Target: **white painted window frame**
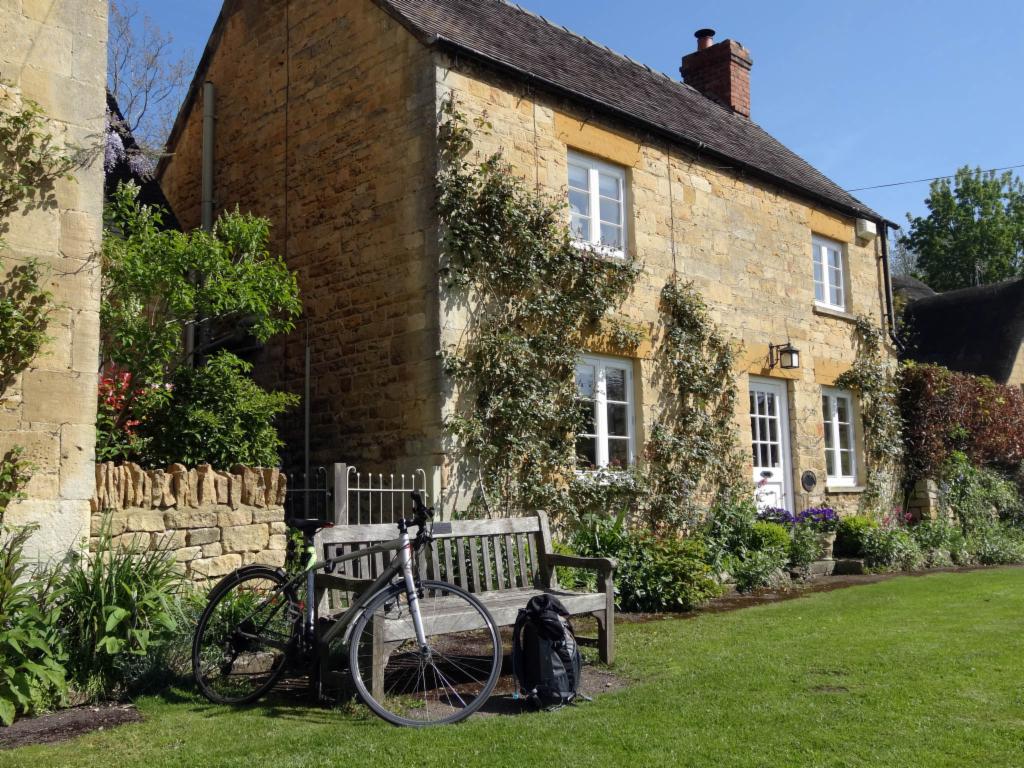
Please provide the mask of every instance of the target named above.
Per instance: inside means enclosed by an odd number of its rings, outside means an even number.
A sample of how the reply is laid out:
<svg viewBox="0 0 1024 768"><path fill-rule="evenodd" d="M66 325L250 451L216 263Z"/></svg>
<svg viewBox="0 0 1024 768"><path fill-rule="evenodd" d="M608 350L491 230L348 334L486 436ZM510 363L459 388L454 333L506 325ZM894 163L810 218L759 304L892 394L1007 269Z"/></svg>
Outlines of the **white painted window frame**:
<svg viewBox="0 0 1024 768"><path fill-rule="evenodd" d="M609 440L607 418L607 401L606 371L608 367L625 369L625 381L628 441L628 466L634 466L636 459L635 449L636 439L635 410L635 394L633 386L633 364L629 359L592 355L584 355L578 360L578 365L589 365L595 368L595 433L580 433L580 437L596 437L596 470L580 469L579 474L608 468L609 458L608 444Z"/></svg>
<svg viewBox="0 0 1024 768"><path fill-rule="evenodd" d="M590 232L588 238L574 240L574 244L582 248L591 248L601 255L616 258L625 258L625 251L629 236L628 221L628 198L626 169L622 166L612 164L570 149L568 153L567 174L568 179L568 164L586 168L588 173L590 214ZM600 196L599 176L601 172L619 179L620 191L619 203L621 212L622 248L616 248L604 245L601 241Z"/></svg>
<svg viewBox="0 0 1024 768"><path fill-rule="evenodd" d="M849 304L847 266L847 261L845 249L842 243L816 235L812 235L812 277L815 293L815 304L821 307L846 312ZM836 271L829 263L828 255L829 251L837 252L839 261L838 278L838 285L833 281ZM820 284L814 275L814 267L820 258L822 277ZM837 287L840 295L841 301L837 303L832 301L832 287ZM820 300L817 295L817 287L821 285L824 298Z"/></svg>
<svg viewBox="0 0 1024 768"><path fill-rule="evenodd" d="M840 487L857 487L859 465L856 422L857 418L856 400L850 391L829 387L822 387L822 400L828 400L829 419L825 419L823 414L823 427L827 435L831 436L833 448L824 447L826 455L827 486L835 488ZM838 472L842 472L841 452L842 446L842 429L838 416L837 400L841 398L847 401L849 418L848 433L851 462L851 475L835 475L827 474L827 455L831 449L833 455L833 465Z"/></svg>

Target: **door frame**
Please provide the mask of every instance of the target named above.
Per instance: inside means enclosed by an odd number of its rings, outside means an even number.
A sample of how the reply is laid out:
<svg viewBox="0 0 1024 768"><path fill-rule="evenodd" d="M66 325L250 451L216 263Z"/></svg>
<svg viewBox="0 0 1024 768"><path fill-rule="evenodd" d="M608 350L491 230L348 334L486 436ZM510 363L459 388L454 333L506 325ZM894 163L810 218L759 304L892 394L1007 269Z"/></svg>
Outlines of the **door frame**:
<svg viewBox="0 0 1024 768"><path fill-rule="evenodd" d="M791 449L790 398L788 380L755 376L748 376L748 397L751 390L756 388L762 391L769 391L774 393L778 399L779 405L780 456L782 460L782 475L786 508L795 514L795 493L794 482L795 472L793 455ZM747 439L748 451L752 444L753 436L747 426Z"/></svg>

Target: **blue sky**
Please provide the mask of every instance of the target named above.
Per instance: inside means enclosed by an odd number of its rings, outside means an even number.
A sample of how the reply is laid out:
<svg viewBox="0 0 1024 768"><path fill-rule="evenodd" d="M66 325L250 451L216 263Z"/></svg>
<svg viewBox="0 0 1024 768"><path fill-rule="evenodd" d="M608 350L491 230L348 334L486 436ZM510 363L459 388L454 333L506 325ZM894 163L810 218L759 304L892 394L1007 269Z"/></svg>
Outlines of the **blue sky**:
<svg viewBox="0 0 1024 768"><path fill-rule="evenodd" d="M675 77L681 57L695 48L694 30L704 27L717 29L716 41L729 37L744 44L752 53L752 119L846 189L950 174L964 163L989 168L1024 164L1024 91L1021 87L1024 19L1024 4L1016 0L861 0L853 4L815 0L689 0L519 0L526 8ZM175 39L175 44L200 56L221 4L219 0L139 0L139 8ZM888 218L903 224L906 213L924 214L927 183L853 193Z"/></svg>

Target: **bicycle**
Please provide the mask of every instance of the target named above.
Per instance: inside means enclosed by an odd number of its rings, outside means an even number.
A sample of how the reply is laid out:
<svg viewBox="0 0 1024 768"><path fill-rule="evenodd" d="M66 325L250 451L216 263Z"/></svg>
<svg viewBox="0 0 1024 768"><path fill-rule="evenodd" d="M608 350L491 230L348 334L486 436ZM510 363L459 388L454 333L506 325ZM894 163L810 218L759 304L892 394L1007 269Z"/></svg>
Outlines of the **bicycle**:
<svg viewBox="0 0 1024 768"><path fill-rule="evenodd" d="M434 514L412 493L413 519L397 521L399 537L372 547L318 561L312 537L322 528L334 525L326 521L297 519L285 521L302 534L306 561L300 573L290 577L284 570L255 564L234 571L214 586L197 626L192 649L193 674L201 693L214 703L242 705L255 702L274 687L286 670L307 665L313 680L319 679L320 658L338 638L348 650L349 666L357 694L376 714L395 725L420 726L459 722L480 708L494 690L502 665L502 640L491 614L474 595L451 583L420 579L414 562L437 528L442 534L444 523L428 524ZM353 598L349 608L332 622L320 622L314 586L316 571L352 560L398 550L379 577ZM299 583L305 580L304 599L299 599ZM410 538L409 527L418 528L415 538ZM321 623L329 628L318 632Z"/></svg>

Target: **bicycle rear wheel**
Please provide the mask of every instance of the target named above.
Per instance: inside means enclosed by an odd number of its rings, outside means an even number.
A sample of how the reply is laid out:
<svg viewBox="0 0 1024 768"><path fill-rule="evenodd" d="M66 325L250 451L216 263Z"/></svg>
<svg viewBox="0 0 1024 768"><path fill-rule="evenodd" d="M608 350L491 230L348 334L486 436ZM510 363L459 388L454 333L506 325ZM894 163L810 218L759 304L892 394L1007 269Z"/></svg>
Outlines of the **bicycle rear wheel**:
<svg viewBox="0 0 1024 768"><path fill-rule="evenodd" d="M391 723L406 726L425 726L458 722L479 709L492 693L500 674L502 655L500 634L489 612L473 595L453 585L441 582L425 581L421 584L420 611L428 647L422 650L417 642L404 584L395 586L375 596L355 624L350 641L350 664L355 686L360 696L375 713Z"/></svg>
<svg viewBox="0 0 1024 768"><path fill-rule="evenodd" d="M271 568L256 566L240 570L226 577L211 592L209 602L200 619L194 636L192 661L194 678L201 692L212 702L225 704L245 704L254 702L272 688L288 666L289 658L295 651L301 611L284 577Z"/></svg>

